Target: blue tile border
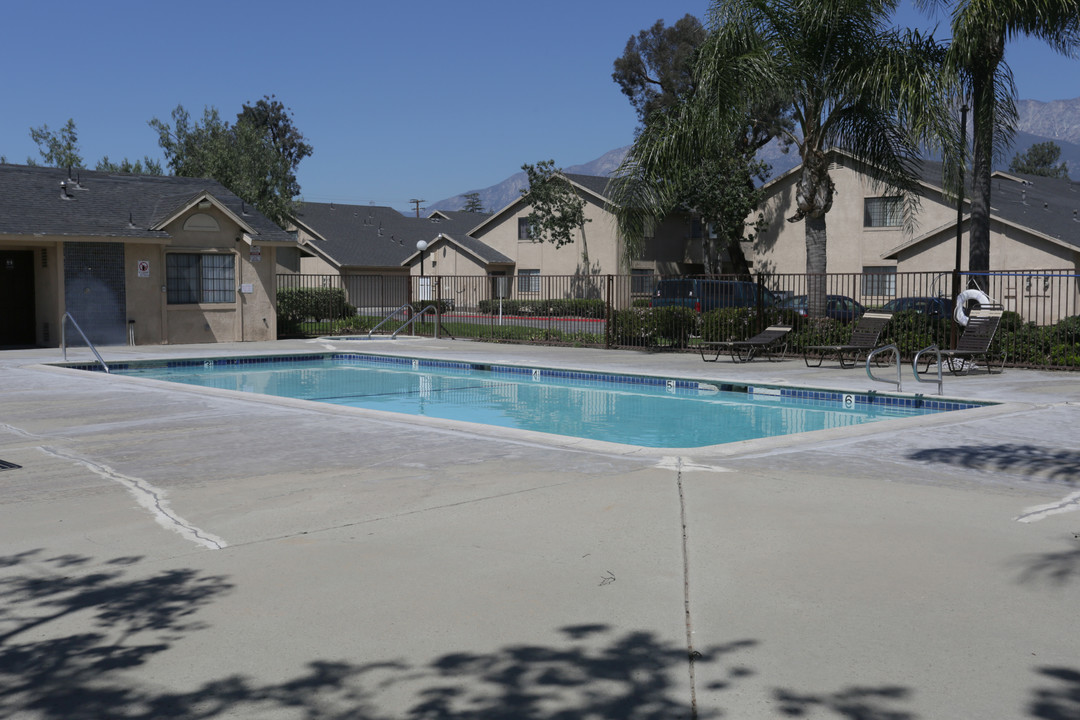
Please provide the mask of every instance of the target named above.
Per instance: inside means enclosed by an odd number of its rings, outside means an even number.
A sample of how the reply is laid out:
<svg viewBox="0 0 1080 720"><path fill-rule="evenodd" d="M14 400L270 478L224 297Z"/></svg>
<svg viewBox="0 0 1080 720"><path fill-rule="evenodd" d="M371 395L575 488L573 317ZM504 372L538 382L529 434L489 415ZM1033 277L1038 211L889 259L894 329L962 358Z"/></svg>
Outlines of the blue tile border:
<svg viewBox="0 0 1080 720"><path fill-rule="evenodd" d="M818 389L689 380L684 378L671 378L493 364L348 352L328 352L303 355L284 355L157 360L110 364L110 370L123 371L146 369L231 367L255 365L291 365L336 363L353 361L379 365L464 371L489 371L493 374L586 384L602 383L692 391L720 391L746 394L751 397L798 401L802 404L820 404L822 408L836 409L850 400L853 405L867 408L875 406L934 411L951 411L996 405L991 402L968 402L951 399L937 399L919 394L910 397L881 394L873 391L860 393ZM57 363L60 367L97 372L103 371L99 363Z"/></svg>

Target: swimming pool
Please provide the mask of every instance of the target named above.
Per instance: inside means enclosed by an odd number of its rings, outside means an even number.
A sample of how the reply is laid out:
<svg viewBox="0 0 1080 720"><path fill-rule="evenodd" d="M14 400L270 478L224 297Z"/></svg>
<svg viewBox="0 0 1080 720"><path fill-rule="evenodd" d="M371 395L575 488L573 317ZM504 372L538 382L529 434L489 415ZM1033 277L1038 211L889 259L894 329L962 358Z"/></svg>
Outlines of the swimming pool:
<svg viewBox="0 0 1080 720"><path fill-rule="evenodd" d="M519 429L654 448L688 448L839 427L967 408L977 404L926 398L702 382L684 379L611 374L351 353L161 361L113 365L113 373L181 383Z"/></svg>

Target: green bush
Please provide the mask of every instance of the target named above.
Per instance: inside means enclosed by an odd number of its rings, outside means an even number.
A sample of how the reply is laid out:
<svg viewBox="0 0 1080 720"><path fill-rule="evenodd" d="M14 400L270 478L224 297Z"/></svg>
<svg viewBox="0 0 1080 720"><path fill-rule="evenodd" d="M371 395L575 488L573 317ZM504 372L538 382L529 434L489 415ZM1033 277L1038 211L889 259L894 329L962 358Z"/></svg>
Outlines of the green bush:
<svg viewBox="0 0 1080 720"><path fill-rule="evenodd" d="M479 304L480 313L497 314L501 311L503 315L518 316L575 317L600 319L605 317L607 305L602 299L571 298L565 299L522 300L518 299L491 299L481 300Z"/></svg>
<svg viewBox="0 0 1080 720"><path fill-rule="evenodd" d="M760 321L755 308L728 307L708 311L702 314L700 332L702 340L706 342L746 340L771 325L780 324L792 326L793 332L797 334L803 320L799 314L788 309L766 308Z"/></svg>
<svg viewBox="0 0 1080 720"><path fill-rule="evenodd" d="M277 294L277 314L280 321L299 323L306 321L321 321L339 319L356 312L355 308L347 303L345 291L339 288L296 288L279 290Z"/></svg>
<svg viewBox="0 0 1080 720"><path fill-rule="evenodd" d="M680 306L669 306L650 309L654 318L658 343L678 348L687 347L690 335L697 335L700 318L697 312L691 308Z"/></svg>
<svg viewBox="0 0 1080 720"><path fill-rule="evenodd" d="M899 348L902 357L911 357L920 350L935 344L940 348L948 348L950 344L951 332L950 320L943 318L935 318L913 311L904 311L895 313L879 339L879 346L894 344Z"/></svg>
<svg viewBox="0 0 1080 720"><path fill-rule="evenodd" d="M613 315L609 331L612 344L626 346L651 346L655 343L657 331L655 315L651 307L633 307L628 309L616 311Z"/></svg>

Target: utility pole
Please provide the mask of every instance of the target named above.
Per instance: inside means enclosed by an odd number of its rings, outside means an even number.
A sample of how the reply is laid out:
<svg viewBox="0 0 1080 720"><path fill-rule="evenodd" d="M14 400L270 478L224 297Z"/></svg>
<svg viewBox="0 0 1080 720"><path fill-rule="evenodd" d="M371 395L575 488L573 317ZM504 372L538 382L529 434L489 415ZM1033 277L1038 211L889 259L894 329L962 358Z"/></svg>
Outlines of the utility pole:
<svg viewBox="0 0 1080 720"><path fill-rule="evenodd" d="M420 204L427 201L423 199L410 199L410 203L415 205L416 218L420 218Z"/></svg>

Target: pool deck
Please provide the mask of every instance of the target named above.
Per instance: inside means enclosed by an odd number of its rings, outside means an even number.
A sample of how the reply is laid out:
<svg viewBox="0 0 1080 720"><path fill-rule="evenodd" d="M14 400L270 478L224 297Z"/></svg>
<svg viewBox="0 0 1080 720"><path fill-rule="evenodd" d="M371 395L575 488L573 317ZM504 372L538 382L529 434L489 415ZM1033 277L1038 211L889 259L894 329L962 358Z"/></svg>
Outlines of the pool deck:
<svg viewBox="0 0 1080 720"><path fill-rule="evenodd" d="M1080 374L1019 370L945 378L945 397L1002 403L969 411L699 449L652 450L55 368L60 350L0 350L0 461L21 466L0 471L0 717L11 718L524 718L1079 718L1080 708ZM806 368L801 360L703 363L698 355L523 346L448 340L401 339L103 348L106 361L324 352L331 349L717 381L890 393L890 386L869 381L863 369ZM905 365L904 392L934 396L935 386L915 383ZM76 347L68 361L88 362L89 350Z"/></svg>

